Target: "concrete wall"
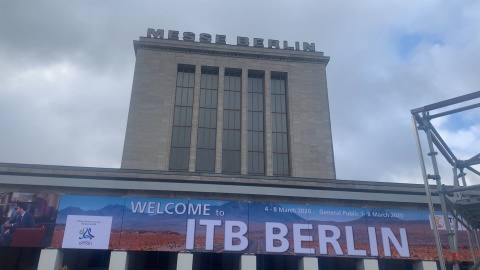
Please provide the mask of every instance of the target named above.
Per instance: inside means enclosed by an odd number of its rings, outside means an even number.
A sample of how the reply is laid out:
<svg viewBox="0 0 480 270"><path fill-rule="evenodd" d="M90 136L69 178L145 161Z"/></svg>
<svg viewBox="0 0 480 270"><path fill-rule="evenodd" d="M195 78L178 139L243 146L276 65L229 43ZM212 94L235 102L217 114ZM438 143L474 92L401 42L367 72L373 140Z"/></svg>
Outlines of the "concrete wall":
<svg viewBox="0 0 480 270"><path fill-rule="evenodd" d="M247 80L248 70L258 70L265 71L265 101L266 174L272 175L271 148L271 119L269 102L270 84L270 73L275 72L286 72L288 85L288 106L291 176L297 177L335 179L335 175L325 67L329 59L321 53L303 52L222 45L191 43L180 41L143 39L137 43L136 52L137 56L122 164L122 168L168 171L173 115L173 107L175 92L176 76L178 64L194 65L196 69L195 95L199 95L200 71L202 66L219 67L219 96L223 98L223 72L225 68L242 69L242 90L246 101ZM190 156L190 171L194 171L195 148L197 135L198 105L194 107L192 123L192 142ZM242 173L246 174L246 147L247 143L246 132L246 102L242 102ZM217 123L217 128L221 131L223 110L221 99L219 98ZM221 151L217 151L216 173L221 171ZM221 132L217 139L217 148L221 148ZM189 53L192 48L197 50ZM241 54L234 54L240 50Z"/></svg>

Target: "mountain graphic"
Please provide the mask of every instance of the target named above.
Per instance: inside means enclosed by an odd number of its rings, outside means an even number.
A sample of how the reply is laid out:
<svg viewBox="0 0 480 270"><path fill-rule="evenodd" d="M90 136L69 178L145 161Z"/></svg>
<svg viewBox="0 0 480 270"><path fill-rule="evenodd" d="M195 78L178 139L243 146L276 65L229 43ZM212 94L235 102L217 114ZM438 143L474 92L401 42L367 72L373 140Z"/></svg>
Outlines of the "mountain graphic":
<svg viewBox="0 0 480 270"><path fill-rule="evenodd" d="M219 206L210 206L208 211L209 215L203 215L203 212L194 214L192 213L188 214L188 210L183 214L177 214L175 212L175 206L171 204L168 208L168 211L176 214L168 214L167 214L162 207L160 208L163 213L154 214L142 213L134 213L127 205L123 220L123 229L128 230L141 230L152 231L165 230L179 232L185 231L186 229L187 218L194 219L206 219L210 220L214 219L221 220L239 220L248 222L248 202L238 202L228 202ZM223 213L223 216L217 216L217 211ZM187 204L187 210L189 207Z"/></svg>
<svg viewBox="0 0 480 270"><path fill-rule="evenodd" d="M283 207L279 204L275 203L254 202L250 204L249 219L249 223L263 223L267 221L269 222L292 223L305 223L308 221L295 213L286 212L280 213L281 212L276 212L272 209L279 209ZM265 210L268 209L268 211Z"/></svg>
<svg viewBox="0 0 480 270"><path fill-rule="evenodd" d="M249 202L234 201L230 201L220 206L210 206L210 216L203 216L199 215L197 216L193 215L189 215L189 218L213 219L230 220L238 220L248 222L249 206ZM217 216L217 211L223 213L223 216Z"/></svg>
<svg viewBox="0 0 480 270"><path fill-rule="evenodd" d="M154 231L161 230L180 231L184 231L186 227L186 223L187 215L185 214L180 215L174 214L171 215L166 213L160 214L137 213L133 213L130 209L126 208L123 219L123 230L139 230ZM173 209L169 209L169 211L174 211Z"/></svg>
<svg viewBox="0 0 480 270"><path fill-rule="evenodd" d="M58 211L56 223L59 224L66 224L67 216L70 215L96 216L112 216L112 229L120 229L122 225L122 218L124 210L124 205L120 205L116 204L117 205L108 205L100 209L94 210L83 210L77 207L68 207Z"/></svg>

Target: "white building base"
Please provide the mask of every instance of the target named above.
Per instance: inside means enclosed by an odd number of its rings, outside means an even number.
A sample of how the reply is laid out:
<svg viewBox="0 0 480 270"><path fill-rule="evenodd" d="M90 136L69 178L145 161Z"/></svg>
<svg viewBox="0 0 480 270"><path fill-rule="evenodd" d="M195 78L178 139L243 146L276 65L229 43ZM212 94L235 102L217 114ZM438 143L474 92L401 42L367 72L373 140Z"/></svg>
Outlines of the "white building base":
<svg viewBox="0 0 480 270"><path fill-rule="evenodd" d="M63 258L63 254L60 250L56 249L42 249L41 252L38 266L37 270L57 270L62 267Z"/></svg>
<svg viewBox="0 0 480 270"><path fill-rule="evenodd" d="M116 250L112 251L110 257L109 270L128 270L128 255L127 251L114 251Z"/></svg>
<svg viewBox="0 0 480 270"><path fill-rule="evenodd" d="M241 256L240 263L240 270L256 270L256 256L254 255L249 255L245 254Z"/></svg>
<svg viewBox="0 0 480 270"><path fill-rule="evenodd" d="M413 264L413 270L437 270L437 266L435 261L420 261Z"/></svg>
<svg viewBox="0 0 480 270"><path fill-rule="evenodd" d="M315 257L304 257L299 260L299 270L317 270L319 269L318 264L318 259Z"/></svg>
<svg viewBox="0 0 480 270"><path fill-rule="evenodd" d="M193 266L193 254L191 253L178 253L177 262L177 270L192 270Z"/></svg>
<svg viewBox="0 0 480 270"><path fill-rule="evenodd" d="M379 270L378 260L374 259L362 259L356 263L356 269L359 270Z"/></svg>

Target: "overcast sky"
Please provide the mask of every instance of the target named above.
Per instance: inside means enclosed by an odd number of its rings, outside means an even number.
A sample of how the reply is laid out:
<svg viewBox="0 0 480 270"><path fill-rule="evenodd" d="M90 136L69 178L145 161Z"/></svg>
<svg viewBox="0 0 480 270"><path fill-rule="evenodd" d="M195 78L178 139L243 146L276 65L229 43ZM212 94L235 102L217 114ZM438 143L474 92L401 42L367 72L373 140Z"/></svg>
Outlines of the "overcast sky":
<svg viewBox="0 0 480 270"><path fill-rule="evenodd" d="M285 1L221 0L213 1L18 1L0 0L0 162L119 168L121 159L135 60L132 41L146 35L147 28L227 35L227 43L234 44L237 36L316 43L316 49L331 57L327 73L337 179L423 183L410 116L411 109L480 90L480 0L438 1L432 0L410 1L371 0L363 1ZM461 160L480 152L480 114L479 109L437 121L436 126ZM446 178L451 177L451 170L443 169Z"/></svg>

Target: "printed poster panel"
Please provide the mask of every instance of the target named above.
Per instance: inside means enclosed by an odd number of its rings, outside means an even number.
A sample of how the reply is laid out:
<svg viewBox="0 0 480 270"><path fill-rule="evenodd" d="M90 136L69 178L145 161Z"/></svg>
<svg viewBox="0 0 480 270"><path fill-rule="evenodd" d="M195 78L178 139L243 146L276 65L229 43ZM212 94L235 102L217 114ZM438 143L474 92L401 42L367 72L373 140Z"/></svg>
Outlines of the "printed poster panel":
<svg viewBox="0 0 480 270"><path fill-rule="evenodd" d="M436 251L426 244L425 233L425 224L428 224L428 220L425 220L425 211L375 208L368 211L366 217L368 230L371 243L377 243L370 246L370 256L376 257L377 256L391 258L399 258L422 259L431 258Z"/></svg>
<svg viewBox="0 0 480 270"><path fill-rule="evenodd" d="M433 260L437 259L433 230L433 225L438 226L446 244L444 225L439 212L435 221L430 222L429 211L374 208L347 207L257 202L176 199L164 198L129 198L78 196L67 195L61 197L52 247L62 247L64 233L75 235L78 239L80 231L85 234L85 228L65 231L68 216L81 216L108 217L112 218L108 249L143 250L180 252L235 252L255 254L274 254L308 256L392 258L422 260ZM464 261L472 261L465 230L459 229L459 258ZM445 258L450 258L449 250L444 249Z"/></svg>
<svg viewBox="0 0 480 270"><path fill-rule="evenodd" d="M452 255L449 248L447 236L446 232L446 224L445 220L441 211L435 211L435 220L431 221L430 217L429 212L425 212L425 218L426 222L425 226L426 236L426 242L431 248L436 250L436 246L435 241L433 228L434 224L438 228L442 245L443 253L445 259L452 259ZM457 236L458 238L458 251L457 255L460 260L472 261L472 257L469 244L467 230L461 224L457 222L458 230ZM449 214L448 218L448 222L452 230L454 229L454 225L455 221L453 217ZM433 259L438 259L438 254L436 253L431 255Z"/></svg>
<svg viewBox="0 0 480 270"><path fill-rule="evenodd" d="M66 230L67 220L69 216L109 217L112 219L111 224L111 229L104 234L109 237L108 249L118 249L120 244L120 234L121 234L124 210L125 198L117 197L91 196L69 195L62 195L60 202L55 229L51 246L57 248L62 248L63 241ZM79 231L74 231L68 237L78 237ZM97 237L93 232L92 234Z"/></svg>
<svg viewBox="0 0 480 270"><path fill-rule="evenodd" d="M126 198L125 203L125 212L123 218L123 227L121 235L120 248L128 250L172 251L180 251L185 250L187 219L187 212L197 210L189 208L187 199L140 198L139 198ZM202 209L196 214L201 214L206 209Z"/></svg>
<svg viewBox="0 0 480 270"><path fill-rule="evenodd" d="M90 216L68 215L65 228L65 232L62 244L62 248L96 249L108 249L112 222L112 216Z"/></svg>
<svg viewBox="0 0 480 270"><path fill-rule="evenodd" d="M201 200L189 200L189 209L196 209L196 211L188 211L186 247L186 250L196 252L237 252L246 253L248 248L249 240L248 226L249 222L249 202L233 201Z"/></svg>
<svg viewBox="0 0 480 270"><path fill-rule="evenodd" d="M310 213L310 222L313 226L314 243L315 249L315 254L319 256L346 256L363 257L370 256L369 250L370 246L366 223L366 216L369 209L363 208L309 205Z"/></svg>
<svg viewBox="0 0 480 270"><path fill-rule="evenodd" d="M7 234L0 243L3 246L29 247L47 247L51 244L58 208L60 198L60 194L19 192L4 192L0 191L0 210L2 214L0 217L1 230L2 234ZM18 221L19 211L17 202L24 204L25 210L32 219L27 218Z"/></svg>
<svg viewBox="0 0 480 270"><path fill-rule="evenodd" d="M309 226L308 221L308 209L305 205L255 202L250 202L249 229L249 252L260 254L286 254L295 255L300 247L306 254L310 254L311 249L307 247L301 248L298 244L294 243L294 234L304 234L296 238L298 242L303 238L312 238L308 231Z"/></svg>

